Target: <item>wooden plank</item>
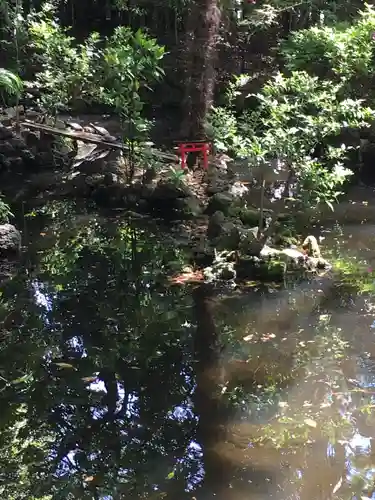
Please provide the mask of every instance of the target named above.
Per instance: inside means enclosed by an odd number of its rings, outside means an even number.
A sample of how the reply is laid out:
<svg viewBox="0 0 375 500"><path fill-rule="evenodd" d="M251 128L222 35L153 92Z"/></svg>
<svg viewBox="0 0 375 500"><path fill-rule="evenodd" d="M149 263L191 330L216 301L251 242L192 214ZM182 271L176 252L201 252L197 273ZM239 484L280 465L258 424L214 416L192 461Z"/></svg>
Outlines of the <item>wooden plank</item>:
<svg viewBox="0 0 375 500"><path fill-rule="evenodd" d="M99 136L95 134L91 134L86 132L76 131L70 131L52 127L47 125L41 124L27 120L19 124L23 127L46 132L54 135L58 135L72 139L95 144L109 148L118 149L125 151L129 150L129 148L119 141L113 141L104 140L103 136ZM179 161L177 156L169 153L166 153L150 148L151 154L157 157L177 163Z"/></svg>
<svg viewBox="0 0 375 500"><path fill-rule="evenodd" d="M122 143L118 141L114 142L110 141L106 141L102 138L86 132L74 131L69 131L52 127L42 124L36 123L29 121L25 121L20 123L21 126L27 128L46 132L54 135L58 135L76 140L80 140L83 142L87 142L108 147L115 149L126 149Z"/></svg>

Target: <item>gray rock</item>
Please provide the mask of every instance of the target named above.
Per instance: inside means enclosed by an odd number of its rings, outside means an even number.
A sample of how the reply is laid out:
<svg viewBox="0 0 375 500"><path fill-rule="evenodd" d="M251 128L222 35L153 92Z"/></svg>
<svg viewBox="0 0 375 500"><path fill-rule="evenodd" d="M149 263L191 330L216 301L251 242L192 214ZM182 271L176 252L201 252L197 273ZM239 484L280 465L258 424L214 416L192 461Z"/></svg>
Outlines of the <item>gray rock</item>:
<svg viewBox="0 0 375 500"><path fill-rule="evenodd" d="M214 194L210 199L208 205L205 212L209 215L213 214L218 211L222 212L223 214L227 215L231 206L233 202L234 198L231 194L222 192Z"/></svg>
<svg viewBox="0 0 375 500"><path fill-rule="evenodd" d="M210 217L207 230L207 235L208 239L212 239L216 238L221 234L223 225L225 224L225 216L223 212L219 211L217 211Z"/></svg>
<svg viewBox="0 0 375 500"><path fill-rule="evenodd" d="M236 198L242 198L249 190L242 182L236 181L229 189L229 194Z"/></svg>
<svg viewBox="0 0 375 500"><path fill-rule="evenodd" d="M213 243L218 250L237 250L239 246L240 242L240 238L239 229L234 223L230 222L226 222L222 227L221 233L218 237Z"/></svg>
<svg viewBox="0 0 375 500"><path fill-rule="evenodd" d="M1 154L12 155L14 151L14 148L12 144L8 141L5 141L0 143L0 152Z"/></svg>
<svg viewBox="0 0 375 500"><path fill-rule="evenodd" d="M240 208L238 216L239 216L244 225L248 225L248 226L252 227L259 224L260 215L258 210L251 208Z"/></svg>
<svg viewBox="0 0 375 500"><path fill-rule="evenodd" d="M280 255L280 251L274 248L269 247L268 245L264 245L260 253L259 257L263 259L268 259L274 257L276 257Z"/></svg>
<svg viewBox="0 0 375 500"><path fill-rule="evenodd" d="M254 227L246 230L245 228L239 230L240 238L239 249L241 254L248 255L253 255L258 256L262 250L263 246L257 239L258 227Z"/></svg>
<svg viewBox="0 0 375 500"><path fill-rule="evenodd" d="M305 268L309 271L315 271L313 272L322 271L328 271L332 269L332 265L327 261L321 257L317 258L313 257L308 257L305 261Z"/></svg>
<svg viewBox="0 0 375 500"><path fill-rule="evenodd" d="M7 257L16 256L20 253L21 247L21 236L20 232L16 228L16 227L10 224L2 224L0 227L0 256Z"/></svg>
<svg viewBox="0 0 375 500"><path fill-rule="evenodd" d="M287 259L295 261L295 262L299 262L303 263L306 259L305 254L298 250L293 248L286 248L280 251L280 255L287 257L285 258Z"/></svg>
<svg viewBox="0 0 375 500"><path fill-rule="evenodd" d="M228 182L217 179L211 180L208 184L206 191L208 195L211 195L222 192L226 192L228 188Z"/></svg>
<svg viewBox="0 0 375 500"><path fill-rule="evenodd" d="M206 282L213 282L217 280L231 280L236 278L235 264L231 262L227 262L225 265L219 266L212 265L214 266L207 267L203 270L203 274Z"/></svg>
<svg viewBox="0 0 375 500"><path fill-rule="evenodd" d="M13 136L13 132L2 124L0 124L0 140L2 140L11 139Z"/></svg>
<svg viewBox="0 0 375 500"><path fill-rule="evenodd" d="M188 186L181 182L178 183L171 180L160 180L156 186L153 192L152 196L153 200L160 200L164 201L169 200L175 200L179 198L185 198L193 195Z"/></svg>
<svg viewBox="0 0 375 500"><path fill-rule="evenodd" d="M186 215L190 215L197 216L202 214L202 207L198 198L194 196L190 196L192 197L181 198L176 200L176 208L180 210Z"/></svg>

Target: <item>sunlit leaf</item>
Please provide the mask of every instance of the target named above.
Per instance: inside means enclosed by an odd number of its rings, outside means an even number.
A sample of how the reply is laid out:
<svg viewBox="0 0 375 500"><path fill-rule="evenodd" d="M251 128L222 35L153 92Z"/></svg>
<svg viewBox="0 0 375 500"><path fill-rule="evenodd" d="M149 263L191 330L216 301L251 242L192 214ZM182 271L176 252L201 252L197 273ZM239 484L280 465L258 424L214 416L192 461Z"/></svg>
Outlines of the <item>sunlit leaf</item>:
<svg viewBox="0 0 375 500"><path fill-rule="evenodd" d="M307 418L308 419L304 419L304 423L310 427L315 428L317 427L317 425L316 421L315 421L311 419Z"/></svg>
<svg viewBox="0 0 375 500"><path fill-rule="evenodd" d="M55 362L54 364L60 368L63 369L69 369L78 370L74 366L68 363L62 362Z"/></svg>
<svg viewBox="0 0 375 500"><path fill-rule="evenodd" d="M335 494L341 487L343 483L343 481L342 476L335 486L332 492L332 494Z"/></svg>
<svg viewBox="0 0 375 500"><path fill-rule="evenodd" d="M243 338L244 341L249 341L253 339L254 335L250 334L251 335L248 335L244 337Z"/></svg>
<svg viewBox="0 0 375 500"><path fill-rule="evenodd" d="M88 384L91 383L95 382L97 380L97 376L89 376L87 377L83 377L82 380L83 382Z"/></svg>
<svg viewBox="0 0 375 500"><path fill-rule="evenodd" d="M12 381L11 380L11 384L18 384L27 382L33 379L33 375L31 374L27 374L23 376L16 379Z"/></svg>

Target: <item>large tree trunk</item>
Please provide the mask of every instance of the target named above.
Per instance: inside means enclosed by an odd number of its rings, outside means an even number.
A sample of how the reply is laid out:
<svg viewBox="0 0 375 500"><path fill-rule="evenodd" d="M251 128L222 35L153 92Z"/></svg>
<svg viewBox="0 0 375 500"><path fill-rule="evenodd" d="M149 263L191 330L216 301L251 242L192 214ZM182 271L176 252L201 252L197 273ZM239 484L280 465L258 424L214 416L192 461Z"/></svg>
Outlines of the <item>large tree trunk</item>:
<svg viewBox="0 0 375 500"><path fill-rule="evenodd" d="M220 0L195 0L189 12L183 52L185 81L185 94L183 104L183 117L181 135L183 139L204 139L204 128L205 122L213 101L215 81L215 64L217 57L217 46L221 17L221 11L219 5Z"/></svg>

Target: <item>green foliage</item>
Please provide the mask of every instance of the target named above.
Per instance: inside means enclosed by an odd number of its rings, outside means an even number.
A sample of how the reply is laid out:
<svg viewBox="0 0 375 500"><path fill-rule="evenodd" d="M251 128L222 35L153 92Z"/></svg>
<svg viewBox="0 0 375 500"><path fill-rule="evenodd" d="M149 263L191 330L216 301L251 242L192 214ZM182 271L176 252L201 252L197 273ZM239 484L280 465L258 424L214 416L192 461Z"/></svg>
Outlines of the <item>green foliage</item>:
<svg viewBox="0 0 375 500"><path fill-rule="evenodd" d="M136 152L146 139L150 128L150 123L143 116L144 103L141 96L142 90L162 77L163 72L159 64L164 55L164 48L157 45L156 41L148 37L139 29L135 34L128 27L117 27L112 37L106 40L106 46L103 52L103 59L102 70L103 80L101 97L103 102L114 108L120 117L122 125L124 144L128 146L127 165L127 172L128 180L131 181L134 175L135 167Z"/></svg>
<svg viewBox="0 0 375 500"><path fill-rule="evenodd" d="M226 106L213 106L206 127L208 134L214 141L216 151L226 152L234 156L247 157L247 141L241 132L239 123L234 104L236 96L240 94L240 90L251 78L247 75L240 75L232 79L229 83L225 93Z"/></svg>
<svg viewBox="0 0 375 500"><path fill-rule="evenodd" d="M12 2L5 0L0 0L0 17L1 21L0 28L0 49L6 53L6 64L9 69L23 76L24 76L26 71L34 61L29 49L28 21L27 21L23 5L21 0L16 0Z"/></svg>
<svg viewBox="0 0 375 500"><path fill-rule="evenodd" d="M313 206L323 201L331 205L339 193L338 188L351 172L342 165L350 145L334 145L344 129L368 127L374 116L373 110L364 106L361 100L341 99L342 85L314 77L303 71L295 71L288 78L280 73L264 86L261 92L252 96L258 103L254 110L245 112L235 120L234 114L230 111L232 119L228 137L223 135L222 128L218 128L218 144L221 149L235 150L238 143L237 154L249 158L251 165L266 165L276 159L283 163L297 182L294 197L302 202L304 207ZM323 153L316 155L317 145L323 149ZM216 120L220 113L215 109L214 114Z"/></svg>
<svg viewBox="0 0 375 500"><path fill-rule="evenodd" d="M62 27L55 16L55 7L48 3L44 3L42 11L34 14L31 20L29 29L33 47L36 49L42 70L36 74L36 80L42 91L41 103L49 113L55 114L58 109L66 109L69 105L74 104L79 100L89 103L98 100L100 84L97 80L97 72L100 55L99 47L100 39L98 33L92 33L83 44L76 45L74 38L68 35L68 30Z"/></svg>
<svg viewBox="0 0 375 500"><path fill-rule="evenodd" d="M134 34L128 27L117 27L112 37L108 39L103 54L103 85L102 94L104 102L114 107L121 117L129 126L128 135L130 139L137 138L137 133L142 135L148 129L147 122L143 119L141 114L144 106L140 94L141 89L147 87L153 82L161 78L163 73L159 65L164 55L164 48L159 46L154 39L149 38L139 30Z"/></svg>
<svg viewBox="0 0 375 500"><path fill-rule="evenodd" d="M180 168L177 168L177 169L172 166L170 168L170 179L175 183L178 185L185 182L184 181L186 176L186 172Z"/></svg>
<svg viewBox="0 0 375 500"><path fill-rule="evenodd" d="M1 193L0 196L0 223L5 223L9 222L9 218L13 216L12 211L11 213L10 207L2 198Z"/></svg>
<svg viewBox="0 0 375 500"><path fill-rule="evenodd" d="M16 74L10 71L0 67L0 91L2 91L9 95L14 95L18 96L22 93L23 89L23 82L20 77Z"/></svg>
<svg viewBox="0 0 375 500"><path fill-rule="evenodd" d="M212 107L209 119L208 132L212 137L214 139L215 149L220 152L228 152L229 154L233 154L237 156L246 156L246 150L242 151L245 142L244 137L240 136L238 122L234 112L230 109L225 107Z"/></svg>
<svg viewBox="0 0 375 500"><path fill-rule="evenodd" d="M359 13L359 17L353 24L341 23L330 26L313 26L308 29L294 32L288 40L282 45L282 53L285 59L286 68L291 71L302 70L323 77L333 78L337 80L347 82L350 90L354 95L363 95L372 90L373 74L373 67L375 52L375 11L373 6L366 4L364 10Z"/></svg>
<svg viewBox="0 0 375 500"><path fill-rule="evenodd" d="M163 75L159 65L165 50L157 45L156 41L146 36L139 29L135 34L128 27L118 27L113 35L105 41L105 46L97 33L91 33L83 44L77 44L75 38L69 35L69 30L61 26L56 16L56 7L47 2L39 13L34 13L30 22L30 34L33 46L36 50L42 69L36 76L38 84L42 91L42 104L50 113L56 113L57 109L66 109L83 101L87 104L96 102L108 104L134 125L135 131L144 132L147 128L147 123L141 117L143 106L139 91Z"/></svg>

